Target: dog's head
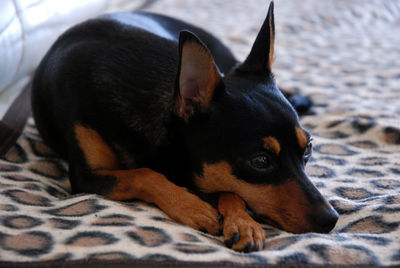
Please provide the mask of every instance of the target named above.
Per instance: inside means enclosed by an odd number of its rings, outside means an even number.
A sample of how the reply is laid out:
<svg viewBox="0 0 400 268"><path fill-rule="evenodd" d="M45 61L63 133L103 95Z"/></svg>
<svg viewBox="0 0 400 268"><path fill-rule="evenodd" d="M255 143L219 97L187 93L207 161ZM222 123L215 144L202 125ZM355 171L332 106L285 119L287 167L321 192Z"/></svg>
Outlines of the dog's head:
<svg viewBox="0 0 400 268"><path fill-rule="evenodd" d="M178 69L176 97L176 113L184 122L183 130L195 172L195 184L202 192L233 192L243 198L251 210L257 214L266 222L291 232L299 233L312 231L319 232L329 232L336 224L338 214L324 198L305 174L305 166L311 155L312 147L311 136L300 124L296 112L277 87L271 71L274 46L274 29L273 4L271 3L266 19L246 60L224 76L219 71L208 49L199 39L189 32L182 32L180 36L180 64Z"/></svg>

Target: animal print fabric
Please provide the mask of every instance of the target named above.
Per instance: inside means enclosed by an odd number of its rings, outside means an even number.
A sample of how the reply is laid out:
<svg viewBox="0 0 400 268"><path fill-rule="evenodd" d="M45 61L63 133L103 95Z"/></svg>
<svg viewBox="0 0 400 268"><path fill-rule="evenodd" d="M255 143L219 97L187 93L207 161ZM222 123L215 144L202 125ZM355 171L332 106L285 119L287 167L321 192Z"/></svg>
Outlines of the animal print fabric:
<svg viewBox="0 0 400 268"><path fill-rule="evenodd" d="M400 265L400 92L400 2L393 0L324 0L281 0L276 2L276 58L274 70L278 84L283 88L298 91L312 98L316 113L302 118L302 124L311 131L314 137L314 154L307 167L308 174L341 215L333 232L329 234L292 234L265 225L267 244L265 251L250 253L238 253L225 247L221 237L215 237L176 223L154 206L140 201L127 203L110 201L100 196L90 194L70 195L70 186L67 175L68 166L43 143L31 118L16 144L0 161L0 260L17 262L53 260L78 260L87 259L110 260L122 259L200 261L228 261L238 263L288 263ZM198 1L193 0L156 1L149 9L178 17L205 27L224 40L242 60L246 55L266 13L267 5L266 0Z"/></svg>

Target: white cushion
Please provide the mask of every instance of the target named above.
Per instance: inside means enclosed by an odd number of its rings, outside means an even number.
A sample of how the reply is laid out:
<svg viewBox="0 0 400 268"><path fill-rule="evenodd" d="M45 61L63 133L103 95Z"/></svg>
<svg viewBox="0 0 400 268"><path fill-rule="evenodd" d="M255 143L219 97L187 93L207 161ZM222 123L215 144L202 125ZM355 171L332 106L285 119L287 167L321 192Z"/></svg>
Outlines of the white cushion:
<svg viewBox="0 0 400 268"><path fill-rule="evenodd" d="M58 36L69 27L79 22L106 12L116 10L131 10L142 4L146 0L115 0L111 1L105 0L71 0L65 1L43 0L1 0L0 11L0 104L1 106L2 96L6 90L15 90L12 84L34 70L46 52ZM2 114L0 110L0 119Z"/></svg>

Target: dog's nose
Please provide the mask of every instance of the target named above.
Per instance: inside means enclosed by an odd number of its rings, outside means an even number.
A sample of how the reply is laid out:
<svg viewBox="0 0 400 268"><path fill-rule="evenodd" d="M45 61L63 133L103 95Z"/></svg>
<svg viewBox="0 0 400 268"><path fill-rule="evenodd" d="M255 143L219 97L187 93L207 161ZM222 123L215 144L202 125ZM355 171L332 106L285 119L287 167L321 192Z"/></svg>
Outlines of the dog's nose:
<svg viewBox="0 0 400 268"><path fill-rule="evenodd" d="M335 226L338 220L339 216L339 215L335 209L331 208L323 210L316 210L312 217L314 228L313 232L314 231L320 233L329 233Z"/></svg>

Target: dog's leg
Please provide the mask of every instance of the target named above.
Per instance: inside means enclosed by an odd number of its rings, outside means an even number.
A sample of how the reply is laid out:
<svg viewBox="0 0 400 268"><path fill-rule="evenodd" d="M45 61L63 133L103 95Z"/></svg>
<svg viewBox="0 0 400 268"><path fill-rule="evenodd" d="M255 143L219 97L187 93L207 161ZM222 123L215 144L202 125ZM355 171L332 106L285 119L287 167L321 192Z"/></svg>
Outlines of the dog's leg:
<svg viewBox="0 0 400 268"><path fill-rule="evenodd" d="M75 125L75 136L80 153L83 157L82 160L79 156L79 151L75 151L76 154L69 158L74 160L70 161L70 171L71 181L78 191L88 192L100 194L107 197L112 200L121 200L140 199L150 203L154 203L166 213L171 218L181 223L192 227L199 230L214 234L220 233L220 225L218 220L219 216L217 210L197 196L188 192L185 188L177 186L171 182L163 175L148 168L142 168L127 170L120 170L117 157L112 148L107 145L99 134L95 130L79 125Z"/></svg>
<svg viewBox="0 0 400 268"><path fill-rule="evenodd" d="M219 212L224 216L223 229L223 233L225 244L229 247L235 250L249 252L263 249L265 240L266 233L259 224L247 214L245 202L238 196L232 193L221 193L219 197L218 206Z"/></svg>
<svg viewBox="0 0 400 268"><path fill-rule="evenodd" d="M112 200L127 200L137 198L155 204L167 214L171 218L183 224L193 227L193 228L213 234L218 234L220 231L220 226L218 222L218 212L209 204L203 201L197 196L188 192L185 188L177 186L171 182L163 175L147 168L141 168L132 170L97 170L92 172L97 176L108 177L115 180L115 184L112 190L105 195Z"/></svg>

